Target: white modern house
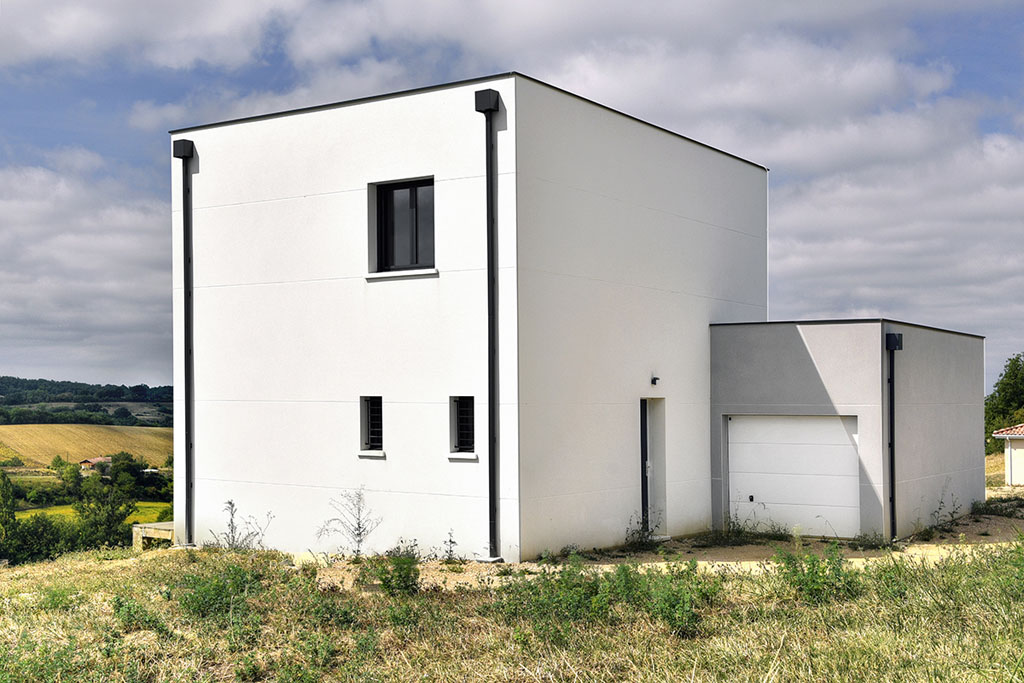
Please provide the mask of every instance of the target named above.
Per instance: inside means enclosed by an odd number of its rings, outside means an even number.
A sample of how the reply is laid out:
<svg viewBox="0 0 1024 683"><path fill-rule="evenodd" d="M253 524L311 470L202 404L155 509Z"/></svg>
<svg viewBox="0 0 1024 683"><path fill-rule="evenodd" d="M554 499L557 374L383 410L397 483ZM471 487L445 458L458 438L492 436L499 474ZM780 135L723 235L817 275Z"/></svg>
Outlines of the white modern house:
<svg viewBox="0 0 1024 683"><path fill-rule="evenodd" d="M994 431L991 436L1004 440L1005 485L1010 486L1017 486L1024 485L1024 423Z"/></svg>
<svg viewBox="0 0 1024 683"><path fill-rule="evenodd" d="M779 375L762 354L802 352L786 332L752 362L767 320L767 169L517 73L173 131L176 533L179 542L202 542L225 526L224 503L231 498L245 516L273 513L265 544L290 551L332 550L345 540L315 534L343 493L360 489L381 524L368 540L369 550L383 550L403 538L436 549L451 534L463 554L517 561L568 545L615 546L635 524L672 536L701 532L734 513L728 481L739 482L729 415L827 415L865 435L858 452L857 513L845 509L831 522L837 534L907 532L911 513L954 491L964 505L984 494L981 446L982 356L981 338L878 320L845 325L790 385L819 402L801 409L771 401ZM927 431L943 422L956 439L895 448L898 524L890 528L885 384L887 333L904 334L903 359L921 334L921 358L896 375L910 387L894 433ZM962 421L945 423L948 411L919 409L914 372L941 383L943 405L966 406ZM857 381L855 405L821 398L850 375ZM766 501L785 522L806 523L784 497ZM807 465L809 473L833 476L829 466ZM833 513L811 505L809 520ZM920 459L932 463L920 472L908 463Z"/></svg>

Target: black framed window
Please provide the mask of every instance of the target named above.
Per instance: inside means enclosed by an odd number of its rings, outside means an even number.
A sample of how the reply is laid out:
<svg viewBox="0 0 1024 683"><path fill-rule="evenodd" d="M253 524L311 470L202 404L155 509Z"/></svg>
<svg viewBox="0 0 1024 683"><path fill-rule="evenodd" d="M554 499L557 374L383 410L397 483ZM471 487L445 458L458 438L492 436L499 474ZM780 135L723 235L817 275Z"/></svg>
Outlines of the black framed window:
<svg viewBox="0 0 1024 683"><path fill-rule="evenodd" d="M361 449L368 451L383 451L382 402L382 398L378 396L366 396L361 398Z"/></svg>
<svg viewBox="0 0 1024 683"><path fill-rule="evenodd" d="M452 447L452 452L472 453L474 449L474 398L470 396L451 397L450 407L451 413Z"/></svg>
<svg viewBox="0 0 1024 683"><path fill-rule="evenodd" d="M433 179L377 185L377 208L378 234L377 249L378 271L429 268L434 267L434 208Z"/></svg>

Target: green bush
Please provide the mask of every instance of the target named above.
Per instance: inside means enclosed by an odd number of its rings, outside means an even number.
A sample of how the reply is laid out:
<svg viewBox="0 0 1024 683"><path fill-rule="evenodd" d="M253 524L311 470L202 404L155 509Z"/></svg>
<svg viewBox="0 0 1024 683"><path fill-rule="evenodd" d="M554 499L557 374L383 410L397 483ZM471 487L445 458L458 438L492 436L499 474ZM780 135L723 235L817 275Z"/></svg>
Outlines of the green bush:
<svg viewBox="0 0 1024 683"><path fill-rule="evenodd" d="M398 545L385 553L383 557L370 558L367 564L368 570L373 577L379 582L383 591L389 596L406 595L412 595L419 591L419 555L415 542L405 543L400 541Z"/></svg>
<svg viewBox="0 0 1024 683"><path fill-rule="evenodd" d="M24 463L19 457L15 456L5 460L0 460L0 467L23 467Z"/></svg>
<svg viewBox="0 0 1024 683"><path fill-rule="evenodd" d="M0 545L0 557L6 553L12 563L21 563L55 559L62 554L82 549L86 547L83 541L81 523L77 520L40 513L36 513L24 519L18 520L13 530L13 535L5 546Z"/></svg>
<svg viewBox="0 0 1024 683"><path fill-rule="evenodd" d="M531 622L537 635L546 640L565 641L564 627L572 622L587 623L614 621L617 617L616 605L624 605L645 613L666 624L675 635L686 638L696 636L700 622L699 610L712 604L721 589L721 580L717 577L700 573L695 562L667 566L665 571L642 572L634 565L619 565L613 572L605 574L583 566L578 558L572 558L556 572L545 573L531 579L523 578L500 588L493 608L508 621L523 619Z"/></svg>
<svg viewBox="0 0 1024 683"><path fill-rule="evenodd" d="M831 543L823 556L808 554L801 557L789 551L777 550L774 559L779 564L778 573L785 583L794 589L799 597L809 603L818 604L855 597L859 591L859 583L855 574L844 566L844 560L837 544Z"/></svg>
<svg viewBox="0 0 1024 683"><path fill-rule="evenodd" d="M202 618L218 618L233 614L242 614L248 610L247 598L261 589L259 572L246 569L236 564L229 564L220 571L210 576L201 576L190 574L183 577L181 584L185 590L179 595L178 600L183 610L191 616Z"/></svg>
<svg viewBox="0 0 1024 683"><path fill-rule="evenodd" d="M114 615L124 630L128 632L144 630L149 630L161 635L169 635L169 630L163 620L157 615L150 611L133 599L115 596L112 602L113 611Z"/></svg>
<svg viewBox="0 0 1024 683"><path fill-rule="evenodd" d="M304 621L314 627L334 627L348 628L358 624L358 610L356 604L344 598L336 592L321 590L317 583L315 569L309 574L305 568L313 565L303 565L303 572L292 579L291 583L299 597L298 603L294 607Z"/></svg>
<svg viewBox="0 0 1024 683"><path fill-rule="evenodd" d="M638 606L654 617L665 623L674 634L683 638L691 638L697 636L700 622L698 609L712 604L722 588L720 579L699 574L695 560L683 565L670 565L665 572L649 572L643 575L646 585L646 590Z"/></svg>

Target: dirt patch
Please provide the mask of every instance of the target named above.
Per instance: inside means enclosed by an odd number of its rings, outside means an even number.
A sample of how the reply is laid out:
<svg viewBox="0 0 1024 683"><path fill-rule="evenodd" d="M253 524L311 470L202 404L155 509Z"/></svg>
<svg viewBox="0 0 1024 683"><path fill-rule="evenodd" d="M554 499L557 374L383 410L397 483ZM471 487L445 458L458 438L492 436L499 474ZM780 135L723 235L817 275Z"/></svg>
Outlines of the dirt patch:
<svg viewBox="0 0 1024 683"><path fill-rule="evenodd" d="M943 527L934 529L930 540L911 539L899 542L892 548L868 549L852 549L849 542L832 539L793 539L734 545L721 545L706 547L706 539L698 537L673 539L659 544L655 550L647 552L628 552L623 550L583 551L579 555L583 564L607 569L623 563L654 565L661 563L695 560L703 566L718 570L753 569L772 560L778 550L821 554L833 543L839 543L844 557L856 560L887 556L893 550L902 554L928 558L939 557L959 547L973 547L1016 541L1024 531L1024 487L1000 487L987 490L988 501L1015 501L1009 507L1012 513L1016 507L1016 517L967 514ZM454 590L502 584L511 575L529 575L556 570L560 566L556 563L525 562L516 564L494 564L469 561L455 565L433 560L419 564L421 585L426 589ZM361 566L342 561L320 570L318 576L324 584L349 589L355 587Z"/></svg>

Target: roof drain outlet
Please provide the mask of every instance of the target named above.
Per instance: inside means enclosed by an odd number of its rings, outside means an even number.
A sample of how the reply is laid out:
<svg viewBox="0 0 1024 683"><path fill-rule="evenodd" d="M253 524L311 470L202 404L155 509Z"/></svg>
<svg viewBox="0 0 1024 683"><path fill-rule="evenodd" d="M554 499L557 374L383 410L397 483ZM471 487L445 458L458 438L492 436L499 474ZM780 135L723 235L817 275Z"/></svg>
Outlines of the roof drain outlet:
<svg viewBox="0 0 1024 683"><path fill-rule="evenodd" d="M494 118L501 106L499 93L491 88L475 92L475 109L485 116L486 184L486 223L488 327L488 489L489 561L501 561L498 536L499 492L498 467L499 462L498 443L498 378L497 263L496 216L495 212L496 180L496 148Z"/></svg>
<svg viewBox="0 0 1024 683"><path fill-rule="evenodd" d="M192 215L191 160L194 157L194 144L190 139L173 140L172 150L173 156L182 160L183 261L184 317L185 437L185 469L184 473L185 489L185 533L184 546L194 544L194 388L193 337L193 260Z"/></svg>
<svg viewBox="0 0 1024 683"><path fill-rule="evenodd" d="M903 350L903 335L899 333L885 333L885 347L888 353L888 417L889 481L889 507L890 539L895 540L897 533L896 498L896 482L895 441L895 370L894 363L896 350Z"/></svg>

